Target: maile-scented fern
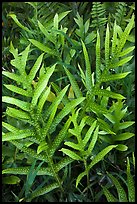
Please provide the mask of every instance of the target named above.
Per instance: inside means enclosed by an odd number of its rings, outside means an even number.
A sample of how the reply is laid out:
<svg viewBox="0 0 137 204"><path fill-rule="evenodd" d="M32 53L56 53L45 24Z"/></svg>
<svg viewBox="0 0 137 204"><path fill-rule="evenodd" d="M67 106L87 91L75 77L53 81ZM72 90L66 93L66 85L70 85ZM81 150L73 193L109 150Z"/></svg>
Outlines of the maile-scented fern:
<svg viewBox="0 0 137 204"><path fill-rule="evenodd" d="M112 43L111 44L109 33L109 29L108 25L106 30L105 45L105 53L103 57L100 48L100 35L97 30L96 53L96 68L94 73L90 64L89 55L87 51L86 47L83 41L81 41L83 49L83 52L85 60L85 74L83 68L78 64L80 70L81 80L83 84L85 90L85 94L83 94L79 85L74 77L67 68L64 67L66 73L69 79L73 89L76 98L82 97L83 95L87 98L81 103L82 109L81 114L81 118L85 116L85 113L90 115L90 118L92 121L96 119L96 117L104 120L105 116L103 115L111 112L112 100L113 99L121 100L126 98L124 96L118 93L113 92L109 86L107 85L109 81L114 81L125 78L131 72L127 72L115 74L111 74L110 69L117 69L131 60L133 56L125 56L133 51L135 47L133 46L124 49L125 44L134 24L134 14L130 21L125 29L120 36L117 35L119 26L117 26L116 22L114 23Z"/></svg>
<svg viewBox="0 0 137 204"><path fill-rule="evenodd" d="M72 110L74 108L82 102L86 98L81 97L72 101L68 101L64 106L62 102L61 111L58 107L66 93L68 89L69 84L63 89L60 92L54 99L55 100L51 103L48 102L48 97L51 91L51 87L49 83L51 75L55 72L56 64L50 67L46 67L46 73L43 72L44 68L44 64L42 64L42 61L44 53L40 55L29 72L28 74L26 70L28 57L31 51L30 49L30 45L22 52L18 54L18 49L15 49L11 42L10 48L10 52L13 54L14 58L11 63L16 69L11 73L7 71L3 71L3 75L17 82L17 85L13 85L5 84L6 88L15 93L14 97L4 96L2 97L2 101L12 105L7 107L6 111L6 115L16 119L16 121L22 121L24 124L24 128L20 129L10 124L5 121L2 123L3 131L2 142L9 142L15 146L18 149L24 152L28 155L38 160L44 161L48 166L46 167L42 166L36 175L48 175L54 178L54 182L48 186L45 187L31 194L31 199L37 196L59 187L63 193L62 183L63 181L59 177L58 173L61 169L73 160L68 157L64 157L60 160L55 162L54 158L54 154L57 150L67 134L67 129L69 128L71 121L70 117L64 120L64 125L58 134L54 132L54 131L58 125ZM20 166L22 167L4 169L2 174L28 174L30 167L28 166ZM36 76L38 76L38 81L34 86L33 82L36 80ZM46 112L44 111L46 105Z"/></svg>
<svg viewBox="0 0 137 204"><path fill-rule="evenodd" d="M131 173L130 162L129 163L129 159L127 156L127 169L126 173L127 177L126 185L128 190L128 197L126 191L121 185L118 179L113 176L113 175L108 173L109 178L111 179L113 183L117 190L118 196L118 198L117 198L111 193L110 192L107 187L102 185L104 195L106 196L108 202L135 202L135 186L133 176ZM135 169L135 162L134 164L135 158L133 153L133 164Z"/></svg>

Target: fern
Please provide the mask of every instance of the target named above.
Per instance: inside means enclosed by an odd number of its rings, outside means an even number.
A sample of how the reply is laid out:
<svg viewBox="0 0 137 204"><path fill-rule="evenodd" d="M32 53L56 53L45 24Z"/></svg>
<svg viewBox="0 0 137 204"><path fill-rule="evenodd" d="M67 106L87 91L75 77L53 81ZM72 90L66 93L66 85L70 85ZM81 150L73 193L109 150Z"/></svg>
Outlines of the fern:
<svg viewBox="0 0 137 204"><path fill-rule="evenodd" d="M46 119L43 114L44 107L47 102L48 97L51 92L50 86L48 86L50 78L53 74L55 70L56 64L55 64L47 69L46 73L40 74L43 67L42 63L43 53L39 56L31 70L28 73L26 70L27 59L30 52L30 45L22 52L18 55L18 50L13 47L11 42L10 52L14 55L14 60L11 60L12 65L19 71L14 73L15 79L22 79L23 73L24 75L23 80L17 80L15 81L20 82L19 87L14 85L5 85L6 88L18 94L19 97L14 96L14 97L3 96L2 100L5 103L11 104L16 108L7 107L6 114L12 118L23 121L23 122L28 124L25 129L20 129L7 123L3 122L3 126L7 131L3 133L2 140L9 142L13 145L18 149L24 152L31 158L37 159L42 161L49 166L45 169L41 170L37 170L36 175L50 175L54 178L55 182L51 185L40 190L36 194L32 194L32 198L36 196L41 195L52 190L53 189L59 187L63 193L63 190L61 180L59 177L58 172L72 161L66 157L60 162L54 163L53 158L54 154L60 146L60 145L65 138L67 134L67 129L69 128L71 121L70 117L66 122L64 119L64 126L54 138L51 135L62 119L66 116L79 104L86 98L82 97L72 101L68 101L62 109L58 112L58 107L63 99L68 89L69 84L59 93L55 96L55 100L50 104L47 110L47 114ZM31 171L31 168L27 167L17 167L19 168L4 169L3 172L5 174L27 174L28 171ZM36 86L32 86L32 81L35 81L36 77L39 72L39 79ZM4 72L4 75L10 78L9 72ZM28 146L28 142L33 146ZM21 98L25 95L24 100ZM35 148L33 147L35 144Z"/></svg>
<svg viewBox="0 0 137 204"><path fill-rule="evenodd" d="M106 197L108 202L135 202L135 188L133 180L133 175L131 175L130 164L128 156L127 158L127 173L126 171L127 177L127 182L126 182L128 190L128 196L126 192L126 191L121 185L118 179L113 176L114 175L108 174L108 175L112 181L117 190L118 195L118 199L110 193L110 191L104 186L102 186L104 194Z"/></svg>
<svg viewBox="0 0 137 204"><path fill-rule="evenodd" d="M96 30L100 29L100 27L105 25L107 21L107 18L105 16L105 9L102 3L100 2L93 2L92 5L92 12L91 10L92 22L91 27L95 28Z"/></svg>

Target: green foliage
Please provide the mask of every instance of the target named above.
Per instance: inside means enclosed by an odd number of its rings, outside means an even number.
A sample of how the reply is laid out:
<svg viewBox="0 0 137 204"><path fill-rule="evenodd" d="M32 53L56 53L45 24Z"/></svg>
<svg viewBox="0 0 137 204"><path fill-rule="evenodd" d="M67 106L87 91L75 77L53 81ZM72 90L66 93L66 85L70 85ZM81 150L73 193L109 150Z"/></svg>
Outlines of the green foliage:
<svg viewBox="0 0 137 204"><path fill-rule="evenodd" d="M4 3L4 24L8 13L8 20L13 26L11 35L6 34L3 38L3 49L4 53L2 70L3 78L2 82L3 88L2 100L3 104L2 127L2 169L4 190L11 195L6 197L17 202L45 202L76 202L111 201L115 202L122 201L130 202L134 201L134 188L132 163L135 169L135 158L133 153L133 161L129 160L128 154L134 151L134 106L133 102L134 96L134 3L128 2L95 2L91 3L87 2L28 2L20 4L20 12L14 3ZM28 16L27 20L21 16L21 11ZM119 179L113 175L117 176L124 182L124 186ZM119 175L112 169L119 170ZM127 156L127 167L124 162ZM10 185L15 188L10 190ZM127 173L127 181L124 180Z"/></svg>

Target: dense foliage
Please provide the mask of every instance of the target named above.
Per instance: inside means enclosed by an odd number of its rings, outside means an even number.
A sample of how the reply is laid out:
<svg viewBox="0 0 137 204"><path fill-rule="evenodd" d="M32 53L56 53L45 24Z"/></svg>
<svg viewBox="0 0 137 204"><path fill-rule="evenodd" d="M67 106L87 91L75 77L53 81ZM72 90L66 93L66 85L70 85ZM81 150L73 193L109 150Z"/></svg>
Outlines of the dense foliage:
<svg viewBox="0 0 137 204"><path fill-rule="evenodd" d="M3 29L2 34L2 85L2 162L3 202L46 202L97 202L101 201L116 202L135 202L135 187L134 183L135 169L134 143L135 95L134 85L135 61L134 55L135 29L135 6L133 2L53 2L4 2L2 6Z"/></svg>

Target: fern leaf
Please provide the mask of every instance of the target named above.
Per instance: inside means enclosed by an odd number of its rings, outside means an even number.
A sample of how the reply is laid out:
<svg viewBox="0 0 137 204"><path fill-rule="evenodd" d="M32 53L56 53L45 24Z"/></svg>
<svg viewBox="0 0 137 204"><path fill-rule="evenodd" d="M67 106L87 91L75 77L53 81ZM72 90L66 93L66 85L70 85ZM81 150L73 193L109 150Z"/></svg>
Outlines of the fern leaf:
<svg viewBox="0 0 137 204"><path fill-rule="evenodd" d="M124 78L129 74L132 72L125 72L125 73L111 74L107 76L103 77L102 75L101 82L105 82L109 81L116 80Z"/></svg>
<svg viewBox="0 0 137 204"><path fill-rule="evenodd" d="M127 199L126 193L125 190L124 190L119 182L115 177L110 174L108 174L111 179L113 182L117 190L118 194L119 202L128 202Z"/></svg>
<svg viewBox="0 0 137 204"><path fill-rule="evenodd" d="M86 172L81 172L83 173L79 174L78 178L77 176L76 185L76 189L78 185L81 180L86 174Z"/></svg>
<svg viewBox="0 0 137 204"><path fill-rule="evenodd" d="M121 151L127 151L128 147L127 146L122 144L117 144L119 145L115 148L118 150Z"/></svg>
<svg viewBox="0 0 137 204"><path fill-rule="evenodd" d="M45 36L48 40L55 44L55 41L51 36L48 31L46 27L44 27L38 20L38 25L41 31Z"/></svg>
<svg viewBox="0 0 137 204"><path fill-rule="evenodd" d="M83 41L81 40L82 45L83 49L84 56L85 60L86 68L86 86L90 94L91 94L92 87L92 83L91 78L92 80L91 75L91 67L88 54L86 47Z"/></svg>
<svg viewBox="0 0 137 204"><path fill-rule="evenodd" d="M130 46L132 47L127 48L120 53L119 56L120 57L122 57L128 54L134 50L135 48L135 46Z"/></svg>
<svg viewBox="0 0 137 204"><path fill-rule="evenodd" d="M7 123L3 122L2 121L2 126L8 130L8 131L13 132L17 132L19 129Z"/></svg>
<svg viewBox="0 0 137 204"><path fill-rule="evenodd" d="M117 42L117 31L116 26L117 28L116 21L115 19L113 30L113 35L112 42L112 46L111 55L114 56L116 48Z"/></svg>
<svg viewBox="0 0 137 204"><path fill-rule="evenodd" d="M128 156L127 159L127 180L128 190L128 194L129 202L135 202L135 188L133 178L130 171L130 164Z"/></svg>
<svg viewBox="0 0 137 204"><path fill-rule="evenodd" d="M2 141L5 141L18 140L28 137L32 136L33 134L33 132L29 130L22 130L24 131L21 130L16 133L14 132L15 133L11 132L13 133L9 132L7 133L2 136Z"/></svg>
<svg viewBox="0 0 137 204"><path fill-rule="evenodd" d="M113 64L111 64L109 68L116 68L125 64L130 61L133 57L134 56L131 56L127 57L121 60L120 61Z"/></svg>
<svg viewBox="0 0 137 204"><path fill-rule="evenodd" d="M59 151L61 151L67 155L71 158L75 160L82 160L82 158L78 155L72 151L68 149L64 148L63 148Z"/></svg>
<svg viewBox="0 0 137 204"><path fill-rule="evenodd" d="M42 62L43 57L44 53L42 53L38 58L35 63L33 67L31 69L28 75L28 78L31 85L33 79L34 79L36 74L39 69Z"/></svg>
<svg viewBox="0 0 137 204"><path fill-rule="evenodd" d="M136 122L132 121L129 121L125 122L119 123L119 130L124 129L125 129L130 126L134 124Z"/></svg>
<svg viewBox="0 0 137 204"><path fill-rule="evenodd" d="M135 134L134 133L126 132L127 133L122 133L116 136L113 136L113 140L116 141L121 141L126 140L134 136Z"/></svg>
<svg viewBox="0 0 137 204"><path fill-rule="evenodd" d="M11 79L12 79L17 82L19 83L22 82L22 78L18 75L14 73L11 73L6 71L2 71L2 74L6 76Z"/></svg>
<svg viewBox="0 0 137 204"><path fill-rule="evenodd" d="M100 68L101 64L100 55L100 36L98 30L97 32L97 36L96 49L96 81L98 82L100 79L101 73Z"/></svg>
<svg viewBox="0 0 137 204"><path fill-rule="evenodd" d="M72 142L65 142L64 144L76 150L80 150L79 151L81 150L81 146L78 144L76 144Z"/></svg>
<svg viewBox="0 0 137 204"><path fill-rule="evenodd" d="M56 56L58 57L58 53L53 50L50 48L44 45L38 41L33 39L29 39L30 42L35 46L46 53L51 55Z"/></svg>
<svg viewBox="0 0 137 204"><path fill-rule="evenodd" d="M119 43L116 50L116 56L118 56L125 44L130 32L131 32L132 29L134 24L134 15L133 13L132 17L129 22L127 26L122 34L120 39L119 42Z"/></svg>
<svg viewBox="0 0 137 204"><path fill-rule="evenodd" d="M109 27L107 23L106 35L105 40L105 62L106 70L108 68L109 64L109 45L110 39L108 38L110 38L109 34L110 36L109 31Z"/></svg>
<svg viewBox="0 0 137 204"><path fill-rule="evenodd" d="M52 143L49 148L49 155L52 156L53 156L53 155L59 146L61 142L65 139L67 132L67 131L69 127L71 122L71 118L69 118L62 129L56 137Z"/></svg>
<svg viewBox="0 0 137 204"><path fill-rule="evenodd" d="M95 120L92 125L87 132L83 140L83 143L85 147L88 142L91 136L91 135L95 128L97 123L97 121Z"/></svg>
<svg viewBox="0 0 137 204"><path fill-rule="evenodd" d="M38 113L41 113L45 102L47 99L50 92L50 85L48 88L41 97L38 103L37 109Z"/></svg>
<svg viewBox="0 0 137 204"><path fill-rule="evenodd" d="M97 141L98 136L99 126L97 126L95 130L91 141L88 148L88 152L89 154L87 155L91 154L94 147Z"/></svg>
<svg viewBox="0 0 137 204"><path fill-rule="evenodd" d="M107 109L102 107L103 106L96 104L98 103L92 102L91 102L89 106L89 107L93 112L98 113L102 113L103 114L108 113L108 110Z"/></svg>
<svg viewBox="0 0 137 204"><path fill-rule="evenodd" d="M56 13L54 17L54 28L58 30L59 23L58 20L58 14Z"/></svg>
<svg viewBox="0 0 137 204"><path fill-rule="evenodd" d="M116 93L113 92L108 90L104 90L100 89L101 90L96 90L95 93L95 95L104 96L105 96L117 99L125 99L125 97L120 94Z"/></svg>
<svg viewBox="0 0 137 204"><path fill-rule="evenodd" d="M117 147L117 145L111 145L107 147L97 154L93 159L90 164L89 163L88 170L89 170L97 163L103 159L106 154L108 154L108 151L109 153L112 149Z"/></svg>
<svg viewBox="0 0 137 204"><path fill-rule="evenodd" d="M16 141L9 141L19 149L24 152L28 154L36 159L37 159L47 162L47 159L44 154L40 154L38 155L33 149L26 147L22 144Z"/></svg>
<svg viewBox="0 0 137 204"><path fill-rule="evenodd" d="M118 199L115 198L105 186L102 186L104 195L106 196L108 202L118 202Z"/></svg>
<svg viewBox="0 0 137 204"><path fill-rule="evenodd" d="M70 73L68 69L64 68L67 75L69 79L72 86L74 92L77 98L82 97L83 96L82 92L81 92L79 87L73 75Z"/></svg>
<svg viewBox="0 0 137 204"><path fill-rule="evenodd" d="M60 122L67 114L71 112L71 110L81 103L84 99L85 101L85 98L83 97L79 97L81 98L75 99L67 104L66 105L55 118L55 119L52 125L50 130L50 134L54 131L56 127Z"/></svg>
<svg viewBox="0 0 137 204"><path fill-rule="evenodd" d="M29 114L21 110L16 110L18 109L8 107L6 111L6 114L12 117L20 119L30 120L30 118Z"/></svg>
<svg viewBox="0 0 137 204"><path fill-rule="evenodd" d="M19 27L28 32L33 34L33 32L31 31L26 27L21 24L18 20L15 14L11 13L7 15L10 16Z"/></svg>
<svg viewBox="0 0 137 204"><path fill-rule="evenodd" d="M56 164L55 165L56 172L58 172L63 168L69 164L74 161L73 159L67 156L64 158L63 158Z"/></svg>
<svg viewBox="0 0 137 204"><path fill-rule="evenodd" d="M59 187L58 183L51 183L53 184L49 184L49 185L45 187L40 189L41 190L34 191L30 196L30 198L31 200L35 198L36 197L40 197L38 196L43 195L50 192L55 189Z"/></svg>
<svg viewBox="0 0 137 204"><path fill-rule="evenodd" d="M39 97L47 85L48 82L50 77L53 73L55 69L56 64L54 65L50 68L48 69L45 75L43 75L39 81L35 90L34 93L31 104L33 105L31 106L35 106L37 103Z"/></svg>
<svg viewBox="0 0 137 204"><path fill-rule="evenodd" d="M3 96L2 99L3 102L15 105L21 108L21 109L29 112L30 108L30 104L27 102L22 101L18 99L12 98L14 97Z"/></svg>
<svg viewBox="0 0 137 204"><path fill-rule="evenodd" d="M29 93L25 90L16 86L12 85L6 85L4 84L5 87L13 92L17 93L24 96L31 97L30 93Z"/></svg>

